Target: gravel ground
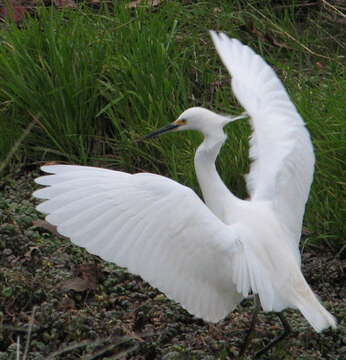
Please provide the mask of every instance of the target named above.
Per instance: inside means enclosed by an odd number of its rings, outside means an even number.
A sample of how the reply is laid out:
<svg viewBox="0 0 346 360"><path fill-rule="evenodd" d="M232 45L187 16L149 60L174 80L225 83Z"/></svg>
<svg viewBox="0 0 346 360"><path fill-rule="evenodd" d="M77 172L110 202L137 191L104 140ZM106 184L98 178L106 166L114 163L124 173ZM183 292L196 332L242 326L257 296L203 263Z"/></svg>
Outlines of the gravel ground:
<svg viewBox="0 0 346 360"><path fill-rule="evenodd" d="M0 360L17 359L17 341L20 340L21 359L162 359L166 360L181 359L235 359L250 321L253 303L248 299L224 320L214 326L191 316L178 305L137 277L114 265L104 262L44 228L46 224L38 222L40 215L34 209L35 202L30 195L36 187L32 179L39 174L34 171L18 170L0 181ZM322 334L316 334L299 313L292 310L286 311L287 317L294 330L293 334L262 359L287 359L314 360L323 359L346 360L346 346L345 300L346 292L346 260L335 259L335 254L324 248L308 248L303 255L303 270L308 281L330 311L337 317L339 324L338 331L327 330ZM242 359L249 359L271 339L280 334L281 328L276 315L260 313L257 329L247 353Z"/></svg>

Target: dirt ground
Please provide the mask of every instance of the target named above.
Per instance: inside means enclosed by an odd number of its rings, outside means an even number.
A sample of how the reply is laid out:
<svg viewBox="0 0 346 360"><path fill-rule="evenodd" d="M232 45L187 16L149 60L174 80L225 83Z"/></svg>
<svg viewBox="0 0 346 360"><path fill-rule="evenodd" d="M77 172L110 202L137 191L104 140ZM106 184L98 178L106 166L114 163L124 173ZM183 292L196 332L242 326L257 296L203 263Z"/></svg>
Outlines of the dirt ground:
<svg viewBox="0 0 346 360"><path fill-rule="evenodd" d="M162 359L166 360L181 359L237 359L245 331L249 325L253 304L252 300L246 300L224 320L214 326L190 315L178 305L137 277L130 274L125 270L89 254L48 230L40 215L34 209L35 202L30 195L36 187L32 179L39 174L35 171L20 170L0 180L0 360L16 359L19 340L22 359ZM315 333L298 311L291 310L285 311L294 333L262 359L286 359L315 360L322 359L345 360L346 356L346 260L338 259L333 252L323 245L305 248L303 256L303 271L309 283L328 309L337 317L339 326L336 331L328 330L320 334ZM244 359L253 359L253 354L281 332L281 327L275 314L261 313L252 342Z"/></svg>

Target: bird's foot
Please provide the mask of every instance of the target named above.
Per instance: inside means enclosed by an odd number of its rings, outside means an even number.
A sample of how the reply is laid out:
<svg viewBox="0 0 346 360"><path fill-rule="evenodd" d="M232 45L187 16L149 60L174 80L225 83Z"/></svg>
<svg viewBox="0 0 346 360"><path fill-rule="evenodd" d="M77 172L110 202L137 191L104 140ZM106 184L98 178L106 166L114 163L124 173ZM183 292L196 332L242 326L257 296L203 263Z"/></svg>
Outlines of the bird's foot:
<svg viewBox="0 0 346 360"><path fill-rule="evenodd" d="M279 318L282 324L284 329L283 333L268 344L262 349L255 354L254 359L258 359L274 346L292 333L292 330L287 320L284 316L283 313L276 313L276 314Z"/></svg>

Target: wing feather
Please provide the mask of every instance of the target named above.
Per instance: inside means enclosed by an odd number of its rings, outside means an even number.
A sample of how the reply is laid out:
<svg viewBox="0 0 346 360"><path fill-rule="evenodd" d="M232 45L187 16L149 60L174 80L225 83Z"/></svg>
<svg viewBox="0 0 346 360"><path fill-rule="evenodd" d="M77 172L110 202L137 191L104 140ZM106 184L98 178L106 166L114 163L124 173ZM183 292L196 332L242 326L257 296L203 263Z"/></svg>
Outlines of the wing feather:
<svg viewBox="0 0 346 360"><path fill-rule="evenodd" d="M237 257L242 256L243 248L236 225L229 226L224 224L212 213L192 190L165 177L146 173L133 175L99 168L63 165L43 166L42 170L53 175L39 177L35 182L48 187L35 191L34 196L46 200L37 207L41 211L48 214L47 221L57 226L57 230L63 235L70 237L71 241L106 260L128 268L130 272L138 275L183 305L189 312L206 320L215 322L226 316L243 297L239 292L233 278L234 266ZM240 273L236 281L246 282ZM241 285L237 286L241 290L245 286Z"/></svg>
<svg viewBox="0 0 346 360"><path fill-rule="evenodd" d="M281 223L285 225L292 235L294 247L297 247L300 237L304 211L313 177L314 163L314 154L309 134L302 119L290 99L282 83L271 67L258 55L254 51L237 40L228 38L224 33L219 34L211 32L212 39L223 62L232 77L232 89L239 102L248 111L253 132L250 141L250 157L252 161L249 173L246 178L247 186L252 201L270 201Z"/></svg>

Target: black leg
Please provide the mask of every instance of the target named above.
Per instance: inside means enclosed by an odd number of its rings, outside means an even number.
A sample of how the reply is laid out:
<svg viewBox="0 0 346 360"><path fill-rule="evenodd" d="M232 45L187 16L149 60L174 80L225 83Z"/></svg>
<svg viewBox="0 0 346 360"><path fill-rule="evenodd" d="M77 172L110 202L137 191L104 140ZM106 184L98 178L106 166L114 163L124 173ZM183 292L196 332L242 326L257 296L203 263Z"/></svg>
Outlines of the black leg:
<svg viewBox="0 0 346 360"><path fill-rule="evenodd" d="M284 316L282 312L278 313L275 313L279 318L283 326L284 330L284 332L263 348L263 349L256 353L255 358L258 358L265 353L276 344L282 340L292 332L291 328L287 320Z"/></svg>
<svg viewBox="0 0 346 360"><path fill-rule="evenodd" d="M250 342L251 338L252 335L255 329L255 325L258 313L260 309L259 308L260 301L258 295L255 295L254 301L255 305L254 312L253 310L250 326L246 333L243 343L241 347L239 355L240 357L243 356Z"/></svg>

